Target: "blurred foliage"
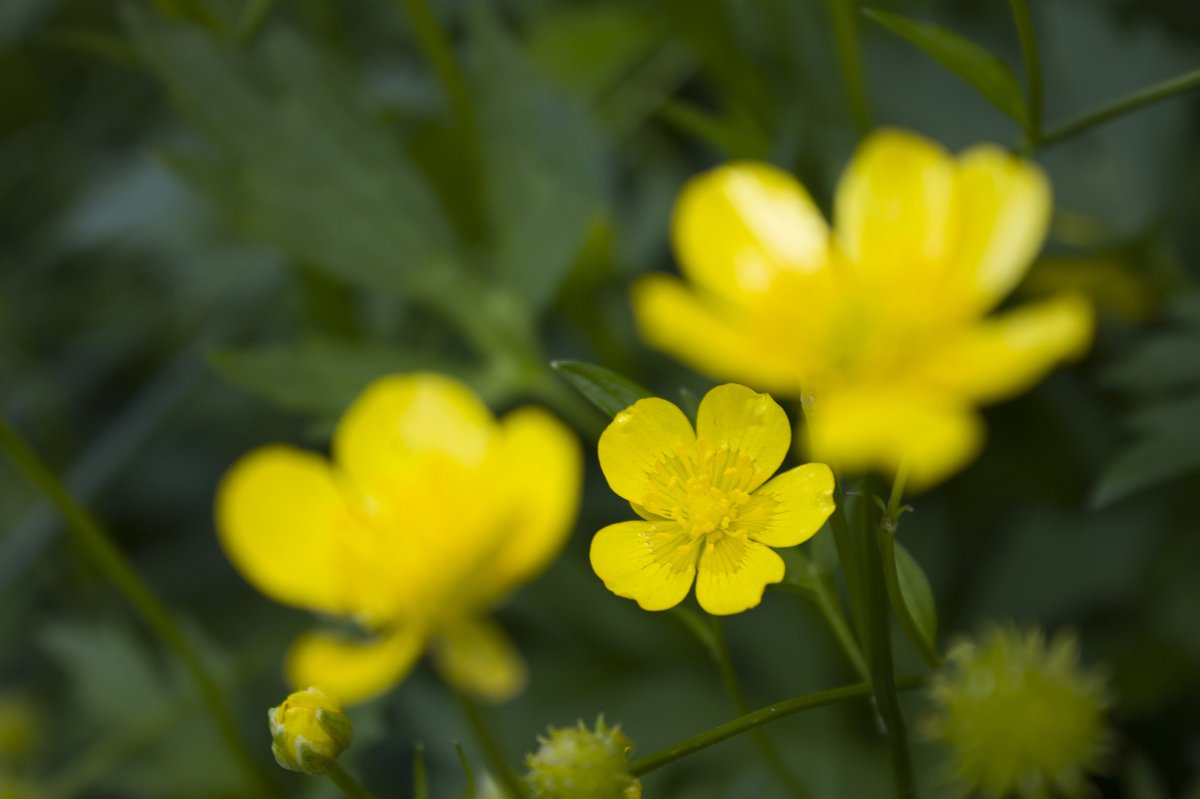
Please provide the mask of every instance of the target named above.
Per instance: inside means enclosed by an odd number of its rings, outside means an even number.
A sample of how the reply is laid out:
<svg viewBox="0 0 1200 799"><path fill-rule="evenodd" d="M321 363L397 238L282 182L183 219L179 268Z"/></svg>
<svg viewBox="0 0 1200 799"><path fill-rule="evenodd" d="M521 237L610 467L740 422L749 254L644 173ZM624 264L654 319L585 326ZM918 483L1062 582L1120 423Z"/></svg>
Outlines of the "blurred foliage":
<svg viewBox="0 0 1200 799"><path fill-rule="evenodd" d="M464 377L500 409L521 399L547 403L592 442L602 420L548 365L551 358L596 362L666 397L700 396L708 384L638 344L624 291L635 274L669 268L670 203L685 177L727 158L762 157L797 173L824 208L858 134L838 65L828 3L736 0L518 0L434 4L450 48L441 52L404 3L234 0L5 0L0 19L0 407L117 535L136 567L188 624L269 765L264 711L286 694L277 666L286 641L309 621L252 593L219 553L211 526L211 493L222 471L247 448L273 440L323 442L339 412L367 381L386 372L434 368ZM1118 742L1100 784L1104 796L1200 796L1200 536L1193 497L1200 486L1200 101L1193 92L1115 120L1036 154L1054 182L1058 211L1050 245L1022 289L1033 294L1070 285L1091 294L1102 312L1103 329L1091 357L1022 398L989 411L990 445L977 463L942 488L916 498L897 535L918 568L906 591L930 630L921 570L937 603L941 644L994 618L1077 628L1086 662L1107 662L1118 689ZM28 781L49 797L251 796L183 679L95 572L62 542L60 523L6 461L0 472L0 693L28 708L30 743L18 763L0 763L0 783ZM531 662L532 686L519 700L486 713L514 764L542 730L605 714L648 754L734 715L703 647L674 616L647 614L606 592L586 564L587 541L621 510L591 460L585 507L571 546L545 577L513 598L500 614ZM951 31L967 43L940 60L991 63L984 95L906 40L864 19L861 44L875 122L912 127L957 149L985 139L1018 146L1021 126L1005 115L1022 59L1006 2L879 0L876 10ZM1057 125L1105 102L1200 65L1200 11L1184 0L1049 0L1034 5L1049 123ZM408 795L412 745L421 740L433 796L458 796L466 781L453 741L481 774L485 760L452 699L424 667L385 700L352 711L357 740L341 761L370 785ZM726 627L752 706L854 679L811 604L782 590ZM869 705L858 702L804 713L766 728L815 797L886 795L887 760ZM749 740L739 738L644 777L646 797L783 796ZM923 796L942 796L934 744L916 741ZM331 785L279 773L289 796L334 796ZM901 671L921 670L918 652L901 648ZM828 557L820 534L808 549L814 563ZM925 700L910 695L904 709L919 720Z"/></svg>

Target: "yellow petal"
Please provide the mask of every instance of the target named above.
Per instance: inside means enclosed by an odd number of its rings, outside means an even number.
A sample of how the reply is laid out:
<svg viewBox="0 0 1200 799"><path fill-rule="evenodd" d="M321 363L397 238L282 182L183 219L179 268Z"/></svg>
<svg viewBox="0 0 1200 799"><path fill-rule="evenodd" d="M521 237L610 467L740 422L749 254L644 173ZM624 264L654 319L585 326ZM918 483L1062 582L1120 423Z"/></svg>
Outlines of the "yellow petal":
<svg viewBox="0 0 1200 799"><path fill-rule="evenodd" d="M671 522L628 521L605 527L596 534L591 545L590 558L593 569L611 592L623 597L633 599L645 610L665 610L677 605L687 594L695 577L699 544Z"/></svg>
<svg viewBox="0 0 1200 799"><path fill-rule="evenodd" d="M579 443L571 431L547 412L532 407L512 411L502 422L501 469L515 509L500 549L491 560L485 576L494 599L545 569L569 538L578 510L582 476L582 461Z"/></svg>
<svg viewBox="0 0 1200 799"><path fill-rule="evenodd" d="M452 378L432 373L387 376L370 384L347 410L336 430L333 445L335 461L369 492L391 484L398 472L411 465L413 456L443 458L469 467L481 464L495 435L496 425L490 412L470 389Z"/></svg>
<svg viewBox="0 0 1200 799"><path fill-rule="evenodd" d="M960 158L958 201L960 208L960 235L958 255L954 258L974 307L981 310L992 306L1011 291L1027 271L1043 242L1049 225L1052 209L1050 186L1043 172L1034 164L1011 155L996 146L986 145L967 150Z"/></svg>
<svg viewBox="0 0 1200 799"><path fill-rule="evenodd" d="M678 489L667 484L671 476L690 463L695 446L695 434L689 420L677 406L658 398L645 398L619 413L601 435L598 445L598 457L603 472L612 490L623 498L642 505L653 513L663 508L666 497Z"/></svg>
<svg viewBox="0 0 1200 799"><path fill-rule="evenodd" d="M1026 305L972 327L937 351L921 369L920 376L938 387L981 402L993 401L1017 394L1031 387L1059 362L1083 354L1090 343L1093 325L1093 312L1089 301L1074 295L1065 296Z"/></svg>
<svg viewBox="0 0 1200 799"><path fill-rule="evenodd" d="M789 547L799 545L817 533L835 508L833 496L834 482L832 471L826 464L810 463L789 470L773 478L755 492L739 514L738 527L748 533L750 539L774 547Z"/></svg>
<svg viewBox="0 0 1200 799"><path fill-rule="evenodd" d="M838 245L860 276L881 289L937 283L944 279L947 260L957 240L955 209L956 185L956 163L946 151L929 140L904 131L886 129L872 134L858 149L839 182L835 199L835 223Z"/></svg>
<svg viewBox="0 0 1200 799"><path fill-rule="evenodd" d="M710 448L728 447L732 453L739 453L751 458L753 465L752 476L747 484L738 486L743 490L751 491L760 486L778 469L787 453L791 440L791 426L786 414L770 395L756 392L746 386L735 384L725 384L711 389L701 400L697 414L697 437L706 441Z"/></svg>
<svg viewBox="0 0 1200 799"><path fill-rule="evenodd" d="M706 612L715 615L735 614L756 606L760 603L766 585L782 581L785 573L785 563L775 552L762 544L727 536L721 536L707 541L700 559L696 587L697 601Z"/></svg>
<svg viewBox="0 0 1200 799"><path fill-rule="evenodd" d="M983 425L977 414L964 403L947 399L943 396L867 388L818 397L806 416L812 458L852 473L876 471L894 475L903 465L908 471L908 485L915 491L941 481L964 466L978 453L983 441Z"/></svg>
<svg viewBox="0 0 1200 799"><path fill-rule="evenodd" d="M357 704L378 696L400 682L409 672L425 647L427 638L419 628L410 626L369 641L357 641L320 631L308 632L293 643L285 658L284 668L288 682L296 689L316 687L344 704Z"/></svg>
<svg viewBox="0 0 1200 799"><path fill-rule="evenodd" d="M742 162L719 167L689 181L678 200L671 232L682 272L707 293L730 300L766 292L780 272L810 274L822 270L826 264L828 233L826 223L805 190L790 174L764 163Z"/></svg>
<svg viewBox="0 0 1200 799"><path fill-rule="evenodd" d="M634 283L631 294L634 313L641 336L651 346L678 358L697 370L719 379L734 379L769 390L798 394L800 377L795 358L777 347L778 337L755 337L746 319L737 319L738 311L729 307L723 316L713 304L701 300L679 280L665 275L649 275Z"/></svg>
<svg viewBox="0 0 1200 799"><path fill-rule="evenodd" d="M519 652L504 631L497 625L486 619L460 621L440 631L433 641L433 653L438 670L446 681L460 690L494 702L510 699L520 692L527 682L527 668Z"/></svg>
<svg viewBox="0 0 1200 799"><path fill-rule="evenodd" d="M282 603L332 613L345 611L348 603L346 584L352 564L347 562L339 541L360 532L336 483L330 464L322 457L287 446L269 446L246 455L228 471L218 488L215 511L219 540L229 560L248 581L266 595Z"/></svg>

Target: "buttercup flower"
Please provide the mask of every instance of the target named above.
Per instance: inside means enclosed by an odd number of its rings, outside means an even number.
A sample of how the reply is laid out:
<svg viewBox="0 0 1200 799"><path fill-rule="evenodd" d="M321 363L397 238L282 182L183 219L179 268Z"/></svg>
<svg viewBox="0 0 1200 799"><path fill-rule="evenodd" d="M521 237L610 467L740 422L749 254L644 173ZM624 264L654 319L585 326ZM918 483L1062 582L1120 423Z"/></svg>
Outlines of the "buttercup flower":
<svg viewBox="0 0 1200 799"><path fill-rule="evenodd" d="M855 471L908 469L910 484L919 488L939 481L967 463L980 449L984 428L974 405L999 400L1028 388L1056 363L1084 351L1091 337L1092 312L1085 300L1070 294L1032 303L995 317L985 317L1020 281L1044 240L1052 205L1049 184L1038 167L985 144L954 158L934 143L904 131L886 130L870 135L855 155L837 187L833 232L799 182L767 164L746 162L720 167L691 181L678 200L673 227L674 246L687 284L666 275L647 276L634 286L633 304L645 340L709 375L804 399L812 457Z"/></svg>
<svg viewBox="0 0 1200 799"><path fill-rule="evenodd" d="M782 464L792 438L787 415L771 397L732 383L710 390L700 403L695 430L677 406L658 398L643 399L618 414L599 439L600 464L612 490L629 501L641 520L613 524L596 533L589 552L594 570L612 593L635 600L645 610L665 610L681 602L695 581L697 602L715 616L741 612L759 604L766 585L784 579L785 563L770 547L794 547L817 533L834 508L832 471L825 464L805 464L769 479Z"/></svg>
<svg viewBox="0 0 1200 799"><path fill-rule="evenodd" d="M1106 680L1100 675L1081 668L1077 640L1064 634L1048 642L1040 631L1001 627L989 630L977 641L961 641L949 651L944 671L933 680L930 692L936 714L928 725L930 734L947 745L951 756L951 776L964 795L1040 799L1056 796L1078 796L1085 793L1087 772L1094 769L1104 754L1110 737L1104 718L1109 702Z"/></svg>
<svg viewBox="0 0 1200 799"><path fill-rule="evenodd" d="M443 676L465 690L499 701L516 693L524 683L524 665L506 635L485 617L490 606L545 568L566 540L577 510L581 478L580 447L568 429L546 412L532 408L517 409L498 422L471 391L451 378L430 374L385 377L370 385L343 415L333 439L333 460L287 446L268 446L247 455L228 472L219 489L215 510L221 543L233 564L253 585L276 601L355 621L364 634L356 638L321 630L302 636L286 655L285 672L295 687L315 686L344 703L359 702L381 693L403 678L426 647L431 649Z"/></svg>
<svg viewBox="0 0 1200 799"><path fill-rule="evenodd" d="M350 721L336 702L315 687L291 694L282 704L268 711L269 728L272 736L272 752L278 764L283 768L310 775L319 775L327 771L338 757L353 741L353 729Z"/></svg>

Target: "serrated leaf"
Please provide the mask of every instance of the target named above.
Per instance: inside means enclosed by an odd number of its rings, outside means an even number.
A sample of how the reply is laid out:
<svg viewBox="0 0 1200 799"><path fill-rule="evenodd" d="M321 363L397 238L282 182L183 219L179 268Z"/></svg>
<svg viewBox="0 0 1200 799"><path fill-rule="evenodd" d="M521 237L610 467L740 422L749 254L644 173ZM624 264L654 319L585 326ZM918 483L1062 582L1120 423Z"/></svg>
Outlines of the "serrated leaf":
<svg viewBox="0 0 1200 799"><path fill-rule="evenodd" d="M613 417L639 400L652 396L650 392L633 382L601 366L575 361L555 361L551 365L567 382L601 411L609 417Z"/></svg>
<svg viewBox="0 0 1200 799"><path fill-rule="evenodd" d="M909 618L915 626L929 650L936 652L937 618L936 604L930 584L920 565L900 543L894 542L896 572L900 590Z"/></svg>
<svg viewBox="0 0 1200 799"><path fill-rule="evenodd" d="M545 82L529 65L485 4L478 4L471 29L476 58L470 75L481 135L485 203L494 242L491 256L495 276L536 312L554 299L586 241L593 220L602 213L605 177L603 142L586 107Z"/></svg>
<svg viewBox="0 0 1200 799"><path fill-rule="evenodd" d="M1027 110L1021 90L1010 68L1000 59L989 51L956 33L937 25L917 22L895 14L868 9L863 12L868 18L914 45L952 72L968 82L999 110L1023 126L1027 125Z"/></svg>

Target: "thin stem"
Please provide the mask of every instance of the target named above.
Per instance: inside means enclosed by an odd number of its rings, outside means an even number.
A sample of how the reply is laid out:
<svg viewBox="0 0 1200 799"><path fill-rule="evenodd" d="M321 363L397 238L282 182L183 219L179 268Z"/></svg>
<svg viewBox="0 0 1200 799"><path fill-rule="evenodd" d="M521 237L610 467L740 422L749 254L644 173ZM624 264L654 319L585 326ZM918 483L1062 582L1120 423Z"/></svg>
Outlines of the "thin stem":
<svg viewBox="0 0 1200 799"><path fill-rule="evenodd" d="M817 589L810 596L833 633L841 648L857 674L864 680L870 680L870 672L865 657L830 588L824 581L819 581Z"/></svg>
<svg viewBox="0 0 1200 799"><path fill-rule="evenodd" d="M800 712L852 699L871 696L872 686L864 682L784 700L743 715L659 752L634 761L630 767L631 773L637 777L772 721ZM921 686L925 678L916 676L896 680L897 689L908 690Z"/></svg>
<svg viewBox="0 0 1200 799"><path fill-rule="evenodd" d="M1028 104L1027 122L1025 134L1025 148L1029 153L1036 149L1040 144L1044 100L1043 95L1043 80L1040 59L1034 30L1027 0L1009 0L1011 10L1020 42L1028 92L1027 100Z"/></svg>
<svg viewBox="0 0 1200 799"><path fill-rule="evenodd" d="M339 764L335 761L329 770L325 774L341 791L349 799L375 799L374 795L363 786Z"/></svg>
<svg viewBox="0 0 1200 799"><path fill-rule="evenodd" d="M831 18L836 49L852 116L861 133L867 132L871 126L871 113L862 60L856 3L851 0L826 0Z"/></svg>
<svg viewBox="0 0 1200 799"><path fill-rule="evenodd" d="M866 569L866 600L869 662L877 709L885 729L896 785L896 795L902 799L915 799L916 793L914 774L908 745L905 725L896 690L890 632L890 619L884 571L879 547L869 529L860 529L858 543L862 550ZM857 511L858 521L862 528L869 526L870 503L859 501Z"/></svg>
<svg viewBox="0 0 1200 799"><path fill-rule="evenodd" d="M495 775L503 785L507 792L518 799L526 799L527 793L523 783L512 768L492 733L479 708L472 699L456 689L452 689L456 696L478 741L481 745Z"/></svg>
<svg viewBox="0 0 1200 799"><path fill-rule="evenodd" d="M455 117L463 129L473 133L476 123L467 83L456 59L449 39L426 0L400 0L400 4L410 21L422 51L434 70L451 104Z"/></svg>
<svg viewBox="0 0 1200 799"><path fill-rule="evenodd" d="M174 651L190 674L230 751L264 796L280 796L278 789L261 768L242 737L217 683L208 670L199 654L186 639L163 604L127 561L100 524L76 501L50 469L7 421L0 419L0 447L24 475L40 489L62 515L75 542L96 567L125 598L166 646Z"/></svg>
<svg viewBox="0 0 1200 799"><path fill-rule="evenodd" d="M1199 69L1142 89L1085 114L1046 133L1041 138L1041 146L1045 147L1062 141L1109 120L1170 97L1186 92L1200 89L1200 69Z"/></svg>
<svg viewBox="0 0 1200 799"><path fill-rule="evenodd" d="M736 674L726 641L722 625L717 617L710 615L711 641L710 651L717 666L727 693L730 697L738 714L745 715L750 709ZM790 772L763 729L755 728L751 734L764 759L792 795L800 799L805 799L809 795L807 791Z"/></svg>

